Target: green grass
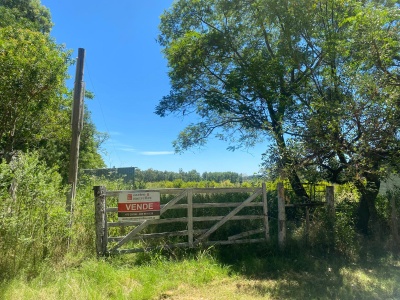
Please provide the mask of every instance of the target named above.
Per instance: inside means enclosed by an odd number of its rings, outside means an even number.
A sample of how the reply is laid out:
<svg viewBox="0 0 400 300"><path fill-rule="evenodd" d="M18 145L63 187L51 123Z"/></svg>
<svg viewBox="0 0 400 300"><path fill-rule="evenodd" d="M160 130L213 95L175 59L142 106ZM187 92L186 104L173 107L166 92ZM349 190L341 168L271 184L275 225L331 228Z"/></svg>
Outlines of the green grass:
<svg viewBox="0 0 400 300"><path fill-rule="evenodd" d="M177 262L160 258L138 266L128 256L103 260L92 259L84 262L75 267L54 267L45 269L36 277L29 281L22 276L9 282L4 282L1 286L0 299L151 299L166 291L173 290L183 284L195 287L204 285L214 280L227 276L229 269L218 264L209 257L205 257L193 259L184 259Z"/></svg>
<svg viewBox="0 0 400 300"><path fill-rule="evenodd" d="M29 279L23 274L9 282L3 282L0 286L0 299L135 299L400 299L400 261L390 258L353 263L334 257L324 258L301 254L290 255L265 253L265 255L254 255L250 252L247 258L239 256L235 262L231 257L223 263L223 257L213 258L211 252L182 255L183 258L168 258L158 253L152 254L127 255L101 260L91 259L77 262L70 259L69 264L61 263L55 266L46 266L37 277ZM235 248L229 250L234 252Z"/></svg>

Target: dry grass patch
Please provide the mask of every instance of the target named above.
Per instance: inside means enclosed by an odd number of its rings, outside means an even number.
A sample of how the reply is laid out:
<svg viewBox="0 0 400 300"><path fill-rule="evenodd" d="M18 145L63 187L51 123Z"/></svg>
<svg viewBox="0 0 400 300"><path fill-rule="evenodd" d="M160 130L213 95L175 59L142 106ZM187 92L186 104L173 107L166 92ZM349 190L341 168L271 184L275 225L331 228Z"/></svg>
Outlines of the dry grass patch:
<svg viewBox="0 0 400 300"><path fill-rule="evenodd" d="M164 292L156 299L177 300L216 300L223 299L244 300L273 299L273 297L269 297L264 291L269 289L273 290L276 283L273 281L266 281L231 278L224 278L226 279L214 281L208 284L198 287L193 287L186 285L181 285L176 289ZM260 288L264 290L261 294L259 291Z"/></svg>

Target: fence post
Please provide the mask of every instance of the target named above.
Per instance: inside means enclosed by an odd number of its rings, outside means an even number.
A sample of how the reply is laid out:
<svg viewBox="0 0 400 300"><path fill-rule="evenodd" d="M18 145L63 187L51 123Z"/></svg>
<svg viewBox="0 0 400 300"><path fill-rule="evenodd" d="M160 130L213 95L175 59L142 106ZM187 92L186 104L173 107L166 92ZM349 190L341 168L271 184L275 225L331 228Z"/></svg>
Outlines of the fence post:
<svg viewBox="0 0 400 300"><path fill-rule="evenodd" d="M277 184L278 194L278 240L279 248L282 250L284 248L286 241L286 221L285 206L285 202L284 189L283 182L282 184L281 182Z"/></svg>
<svg viewBox="0 0 400 300"><path fill-rule="evenodd" d="M96 237L96 252L98 256L102 256L106 255L107 251L108 233L107 225L106 204L106 188L103 186L94 186L95 206L95 215Z"/></svg>
<svg viewBox="0 0 400 300"><path fill-rule="evenodd" d="M187 211L188 225L188 240L189 248L193 248L193 189L189 189L187 193L187 199L188 207Z"/></svg>
<svg viewBox="0 0 400 300"><path fill-rule="evenodd" d="M265 237L267 242L271 241L270 240L269 226L268 207L267 200L266 185L264 181L262 184L262 191L263 207L263 211L264 217L263 219L264 223Z"/></svg>
<svg viewBox="0 0 400 300"><path fill-rule="evenodd" d="M334 227L335 223L335 216L334 195L334 186L327 186L325 195L327 206L327 220L329 239L329 246L331 250L333 250L335 242L335 231Z"/></svg>
<svg viewBox="0 0 400 300"><path fill-rule="evenodd" d="M398 253L400 250L399 245L400 247L400 241L398 227L397 207L396 206L396 195L394 192L390 192L390 194L388 194L390 202L391 210L391 220L392 238L393 252Z"/></svg>
<svg viewBox="0 0 400 300"><path fill-rule="evenodd" d="M308 206L306 206L306 219L305 236L305 242L307 246L309 243L310 226L310 210Z"/></svg>

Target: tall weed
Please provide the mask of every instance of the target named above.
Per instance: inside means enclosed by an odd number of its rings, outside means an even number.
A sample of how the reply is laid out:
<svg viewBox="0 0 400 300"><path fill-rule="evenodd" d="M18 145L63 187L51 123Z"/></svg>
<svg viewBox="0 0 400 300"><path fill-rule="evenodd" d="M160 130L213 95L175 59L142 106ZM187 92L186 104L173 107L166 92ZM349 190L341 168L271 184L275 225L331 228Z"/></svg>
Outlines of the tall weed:
<svg viewBox="0 0 400 300"><path fill-rule="evenodd" d="M22 270L26 271L28 276L34 275L39 269L42 261L59 257L65 252L64 243L67 233L68 215L65 210L65 190L61 183L61 178L55 169L49 168L39 160L37 153L24 154L20 153L8 164L0 163L0 279L14 276L18 272Z"/></svg>

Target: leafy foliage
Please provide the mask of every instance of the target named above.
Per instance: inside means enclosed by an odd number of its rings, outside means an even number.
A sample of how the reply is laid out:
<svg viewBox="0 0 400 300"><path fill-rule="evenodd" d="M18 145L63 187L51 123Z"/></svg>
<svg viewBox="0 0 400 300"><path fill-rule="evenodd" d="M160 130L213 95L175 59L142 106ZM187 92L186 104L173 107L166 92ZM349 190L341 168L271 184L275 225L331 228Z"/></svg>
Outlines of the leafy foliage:
<svg viewBox="0 0 400 300"><path fill-rule="evenodd" d="M54 259L63 256L67 249L67 240L71 237L68 225L70 221L64 207L66 193L62 182L67 177L71 135L70 126L72 97L65 84L68 77L67 70L71 64L70 51L66 51L63 46L57 45L49 34L52 25L49 10L40 4L39 0L0 0L0 7L0 107L0 250L2 254L0 260L0 269L1 279L14 276L22 269L32 275L39 269L43 261ZM82 133L80 166L85 168L102 167L104 163L99 153L102 135L98 133L90 118L90 114L86 114L84 121L85 126Z"/></svg>
<svg viewBox="0 0 400 300"><path fill-rule="evenodd" d="M298 112L291 121L292 141L291 152L299 163L297 167L319 172L320 176L336 183L353 182L361 195L358 220L358 228L364 233L368 233L377 224L376 200L381 182L393 169L399 158L400 142L398 129L400 125L398 99L400 91L399 87L400 69L398 54L400 47L399 7L392 2L378 3L353 1L339 2L334 5L326 5L324 11L320 10L320 15L329 11L330 21L325 29L323 43L314 43L316 48L324 54L319 67L310 74L312 80L308 81L307 88L299 96ZM370 219L373 227L368 228ZM294 121L301 126L293 126Z"/></svg>
<svg viewBox="0 0 400 300"><path fill-rule="evenodd" d="M5 27L9 26L29 29L33 31L38 31L44 33L49 33L53 25L51 21L50 11L46 7L42 6L39 0L0 0L0 14L2 17L0 20L0 27Z"/></svg>
<svg viewBox="0 0 400 300"><path fill-rule="evenodd" d="M369 218L376 219L375 199L378 193L380 181L386 174L389 165L398 161L399 145L399 48L399 8L396 1L327 1L323 0L303 1L275 1L182 0L175 3L161 18L159 42L170 66L171 92L161 100L156 109L157 114L164 116L170 113L187 115L194 112L200 120L184 129L175 143L176 150L181 151L194 146L203 146L210 135L232 142L231 150L242 146L251 146L262 140L273 140L268 155L276 167L277 176L288 178L296 194L304 200L309 198L300 181L301 175L312 181L327 179L333 182L354 182L361 193L359 227L364 233L368 232Z"/></svg>
<svg viewBox="0 0 400 300"><path fill-rule="evenodd" d="M25 151L39 150L40 158L46 161L49 166L57 166L65 181L67 176L71 136L70 126L72 99L72 93L65 87L65 82L68 77L67 70L72 62L70 56L71 52L56 44L48 34L51 27L51 20L49 11L36 0L16 0L12 1L0 1L0 9L5 15L0 24L0 160L10 161L14 154L18 151ZM100 134L96 129L90 118L90 114L86 112L81 141L80 166L84 168L104 167L104 162L98 152L104 135Z"/></svg>
<svg viewBox="0 0 400 300"><path fill-rule="evenodd" d="M11 27L0 28L0 116L1 120L0 131L0 157L9 160L15 150L23 150L39 148L41 142L50 139L55 139L66 134L64 127L65 113L65 100L61 95L66 92L64 82L67 76L67 72L69 53L65 52L48 37L39 32L35 32L25 29L18 29Z"/></svg>
<svg viewBox="0 0 400 300"><path fill-rule="evenodd" d="M49 169L44 163L39 161L38 153L25 154L19 153L8 165L4 162L0 164L0 249L1 253L0 260L0 268L1 278L11 277L23 270L33 275L39 270L42 262L49 258L56 258L64 253L66 244L68 217L64 207L65 191L61 183L61 178L55 169Z"/></svg>

